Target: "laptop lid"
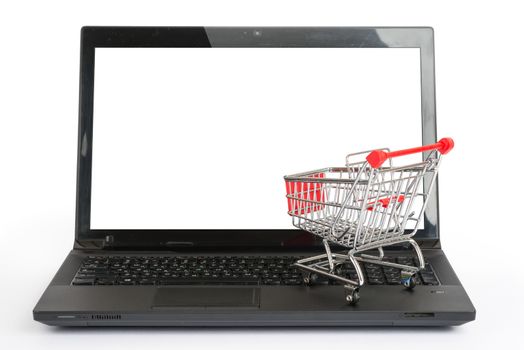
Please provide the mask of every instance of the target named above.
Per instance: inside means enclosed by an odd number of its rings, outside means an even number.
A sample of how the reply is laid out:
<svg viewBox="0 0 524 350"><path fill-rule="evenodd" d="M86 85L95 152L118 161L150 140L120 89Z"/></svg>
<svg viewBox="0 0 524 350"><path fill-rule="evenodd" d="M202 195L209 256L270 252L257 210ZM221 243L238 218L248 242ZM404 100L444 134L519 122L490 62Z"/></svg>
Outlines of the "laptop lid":
<svg viewBox="0 0 524 350"><path fill-rule="evenodd" d="M427 28L337 27L83 27L81 34L80 102L76 220L76 241L78 245L154 249L190 247L276 247L305 248L321 244L310 234L293 228L287 215L283 175L328 166L342 166L346 153L382 147L406 147L436 142L433 29ZM426 208L424 221L415 238L430 245L438 242L438 188L437 184Z"/></svg>

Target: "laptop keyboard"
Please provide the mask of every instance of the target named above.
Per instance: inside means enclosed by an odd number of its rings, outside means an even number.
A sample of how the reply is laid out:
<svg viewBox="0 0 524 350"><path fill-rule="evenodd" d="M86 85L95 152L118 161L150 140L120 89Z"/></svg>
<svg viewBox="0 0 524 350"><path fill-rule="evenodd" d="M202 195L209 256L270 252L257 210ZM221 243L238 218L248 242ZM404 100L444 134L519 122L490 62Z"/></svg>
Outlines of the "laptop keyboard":
<svg viewBox="0 0 524 350"><path fill-rule="evenodd" d="M303 272L291 265L298 259L303 257L291 256L267 256L261 257L247 256L116 256L88 256L82 263L73 280L71 285L183 285L206 284L233 285L303 285ZM400 269L365 263L363 267L366 284L379 285L391 285L400 284ZM427 264L425 269L418 273L417 283L427 285L438 285L439 281L433 271L431 265ZM357 279L355 268L350 264L345 264L340 266L338 273L352 279ZM415 266L414 258L406 256L394 258L384 258L388 261ZM320 284L339 283L320 276L315 283Z"/></svg>

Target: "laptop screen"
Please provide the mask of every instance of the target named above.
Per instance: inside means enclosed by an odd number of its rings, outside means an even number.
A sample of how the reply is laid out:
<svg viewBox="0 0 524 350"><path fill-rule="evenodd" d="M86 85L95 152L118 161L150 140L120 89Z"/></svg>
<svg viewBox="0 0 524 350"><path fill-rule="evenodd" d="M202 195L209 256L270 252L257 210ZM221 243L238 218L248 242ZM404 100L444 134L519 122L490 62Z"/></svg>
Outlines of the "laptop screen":
<svg viewBox="0 0 524 350"><path fill-rule="evenodd" d="M98 229L293 229L288 215L283 176L329 166L343 166L348 153L386 147L397 149L416 146L422 143L420 48L132 48L96 47L95 57L90 228Z"/></svg>

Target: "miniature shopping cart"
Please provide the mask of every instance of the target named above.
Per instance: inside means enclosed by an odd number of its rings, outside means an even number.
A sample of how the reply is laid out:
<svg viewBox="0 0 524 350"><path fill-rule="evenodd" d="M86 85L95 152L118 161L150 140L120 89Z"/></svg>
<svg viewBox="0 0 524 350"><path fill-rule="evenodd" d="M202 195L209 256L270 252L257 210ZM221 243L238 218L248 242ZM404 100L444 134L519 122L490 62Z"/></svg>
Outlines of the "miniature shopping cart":
<svg viewBox="0 0 524 350"><path fill-rule="evenodd" d="M295 265L304 271L304 282L309 285L315 277L320 275L336 280L344 285L346 301L350 304L355 304L360 298L359 289L364 283L364 277L360 263L372 263L400 269L400 282L407 288L414 288L416 284L416 275L419 270L424 269L424 259L420 248L413 237L417 231L434 184L441 160L441 155L448 153L454 146L452 138L443 138L438 143L394 152L385 149L349 154L346 158L346 166L320 169L284 177L286 182L288 206L288 211L294 226L322 238L326 253L298 260ZM383 247L408 242L414 249L418 259L418 266L410 266L396 263L384 258ZM394 167L391 158L424 152L422 162ZM351 279L341 273L341 266L351 262L356 272L356 278ZM331 253L330 243L349 249L347 253ZM378 249L378 255L362 254L374 249Z"/></svg>

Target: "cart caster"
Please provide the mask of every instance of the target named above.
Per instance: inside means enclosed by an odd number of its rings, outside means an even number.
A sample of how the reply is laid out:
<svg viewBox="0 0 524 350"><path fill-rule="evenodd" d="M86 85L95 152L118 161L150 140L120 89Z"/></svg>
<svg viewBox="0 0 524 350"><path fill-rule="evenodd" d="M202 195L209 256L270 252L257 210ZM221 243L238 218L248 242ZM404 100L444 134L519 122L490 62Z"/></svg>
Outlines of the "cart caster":
<svg viewBox="0 0 524 350"><path fill-rule="evenodd" d="M316 274L312 273L308 273L303 277L303 281L306 286L311 286L316 281L318 277Z"/></svg>
<svg viewBox="0 0 524 350"><path fill-rule="evenodd" d="M404 287L408 289L411 289L415 288L416 284L416 275L408 272L401 272L401 283Z"/></svg>
<svg viewBox="0 0 524 350"><path fill-rule="evenodd" d="M360 299L359 289L351 286L344 286L346 295L345 298L347 304L351 305L355 305Z"/></svg>

